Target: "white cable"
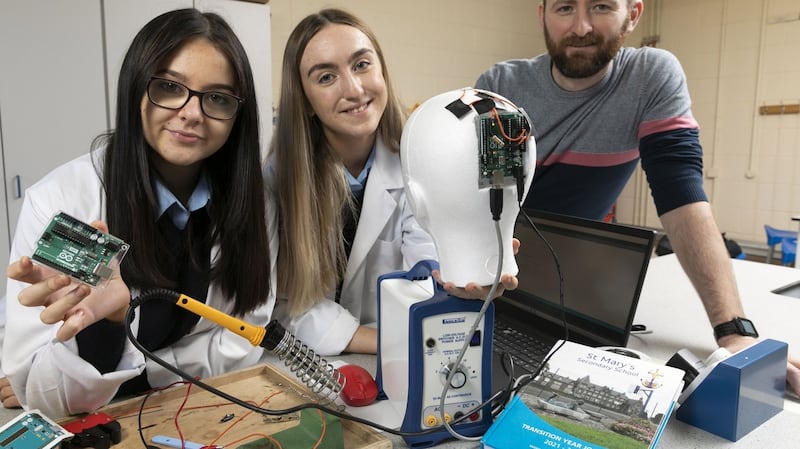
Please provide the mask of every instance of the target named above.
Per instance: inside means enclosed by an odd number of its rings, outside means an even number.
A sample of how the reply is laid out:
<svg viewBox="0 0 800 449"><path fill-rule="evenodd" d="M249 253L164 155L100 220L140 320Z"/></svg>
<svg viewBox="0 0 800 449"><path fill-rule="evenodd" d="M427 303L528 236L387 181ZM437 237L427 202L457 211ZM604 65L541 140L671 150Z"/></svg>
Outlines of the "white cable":
<svg viewBox="0 0 800 449"><path fill-rule="evenodd" d="M499 254L497 271L491 288L479 313L465 339L462 347L456 361L452 366L456 367L460 366L474 334L482 318L485 314L499 286L504 255L503 250L503 245L502 234L499 221L495 220L495 228L498 241ZM440 400L440 416L444 427L453 437L465 441L480 441L483 436L471 437L462 435L453 429L445 418L445 403L446 397L451 381L456 369L451 369L446 377Z"/></svg>

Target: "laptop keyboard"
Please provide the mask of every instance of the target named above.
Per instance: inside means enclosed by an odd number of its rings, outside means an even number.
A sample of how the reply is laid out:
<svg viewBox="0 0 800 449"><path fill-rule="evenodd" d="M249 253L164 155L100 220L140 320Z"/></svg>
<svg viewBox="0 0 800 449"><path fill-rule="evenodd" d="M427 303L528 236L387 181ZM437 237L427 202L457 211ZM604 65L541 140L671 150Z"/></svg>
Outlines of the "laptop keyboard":
<svg viewBox="0 0 800 449"><path fill-rule="evenodd" d="M515 368L520 367L530 373L535 372L539 364L553 346L553 342L548 342L540 340L533 336L521 332L515 329L510 323L506 322L500 318L495 317L493 341L494 352L498 353L507 352L512 356Z"/></svg>

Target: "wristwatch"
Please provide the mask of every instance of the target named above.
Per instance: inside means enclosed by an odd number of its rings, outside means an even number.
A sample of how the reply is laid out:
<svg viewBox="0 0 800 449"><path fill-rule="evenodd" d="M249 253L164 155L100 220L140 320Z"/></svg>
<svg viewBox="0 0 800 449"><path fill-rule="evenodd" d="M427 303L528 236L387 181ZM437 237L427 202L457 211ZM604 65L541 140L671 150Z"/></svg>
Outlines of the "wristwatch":
<svg viewBox="0 0 800 449"><path fill-rule="evenodd" d="M718 325L714 327L714 334L716 341L726 336L736 334L744 336L749 336L757 338L759 335L752 321L745 318L737 317L730 321Z"/></svg>

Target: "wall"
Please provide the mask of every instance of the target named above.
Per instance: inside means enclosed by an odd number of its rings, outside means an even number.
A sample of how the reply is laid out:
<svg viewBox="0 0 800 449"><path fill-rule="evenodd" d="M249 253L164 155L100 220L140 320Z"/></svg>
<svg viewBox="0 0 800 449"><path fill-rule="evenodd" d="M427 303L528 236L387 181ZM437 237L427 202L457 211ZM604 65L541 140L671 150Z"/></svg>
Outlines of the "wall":
<svg viewBox="0 0 800 449"><path fill-rule="evenodd" d="M393 81L402 101L409 107L439 93L473 84L481 72L497 61L517 57L531 57L545 50L537 18L537 2L529 0L438 0L434 1L416 0L397 2L366 0L271 0L272 22L272 47L273 97L277 105L279 95L281 74L280 69L285 44L292 29L303 17L324 7L338 7L352 12L365 21L376 34L383 49Z"/></svg>
<svg viewBox="0 0 800 449"><path fill-rule="evenodd" d="M764 239L763 224L767 223L783 228L797 228L797 223L790 220L791 215L800 213L800 135L800 115L758 116L758 107L763 104L798 103L800 96L800 50L796 44L800 29L800 3L795 0L776 0L748 1L739 0L709 5L708 14L716 12L722 23L716 109L716 122L709 120L709 126L714 126L713 139L710 143L711 157L710 169L718 171L713 191L714 210L720 222L725 224L732 235ZM790 13L796 20L784 22L779 20Z"/></svg>
<svg viewBox="0 0 800 449"><path fill-rule="evenodd" d="M753 242L765 242L763 224L795 230L798 225L790 217L800 212L800 114L759 115L758 106L776 104L797 104L800 98L800 51L795 43L800 31L800 3L795 0L661 0L655 3L661 40L658 46L675 52L685 69L693 101L693 111L701 127L701 139L705 154L705 183L719 227L733 238ZM632 181L624 195L623 220L654 226L658 225L653 207L642 207L635 199L637 185Z"/></svg>
<svg viewBox="0 0 800 449"><path fill-rule="evenodd" d="M705 185L721 230L741 241L764 242L764 223L783 228L797 228L790 216L800 213L800 115L759 116L757 110L761 104L797 103L800 98L800 48L793 43L800 34L800 20L789 20L800 15L800 3L796 0L645 0L645 15L627 45L638 46L644 37L659 35L657 46L676 53L686 72L693 101L693 111L701 126L701 140L705 153L706 174ZM385 51L392 77L404 102L410 106L440 92L469 85L492 63L507 58L529 57L545 51L537 19L537 0L453 0L388 2L363 0L337 1L301 0L271 0L272 18L273 97L278 101L280 82L280 64L285 43L292 28L305 15L326 6L340 6L356 13L374 29ZM620 221L655 227L661 227L642 174L637 172L620 198L617 211Z"/></svg>

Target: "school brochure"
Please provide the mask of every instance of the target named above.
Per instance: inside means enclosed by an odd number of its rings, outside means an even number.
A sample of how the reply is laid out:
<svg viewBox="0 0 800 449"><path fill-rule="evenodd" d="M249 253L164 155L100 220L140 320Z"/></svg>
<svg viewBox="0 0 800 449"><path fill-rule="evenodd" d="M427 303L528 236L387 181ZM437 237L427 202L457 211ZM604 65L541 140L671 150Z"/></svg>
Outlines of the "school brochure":
<svg viewBox="0 0 800 449"><path fill-rule="evenodd" d="M534 449L642 449L655 448L682 389L684 371L651 361L639 359L567 341L558 341L551 350L552 356L537 377L523 388L500 415L482 438L481 445L483 449L529 448Z"/></svg>

